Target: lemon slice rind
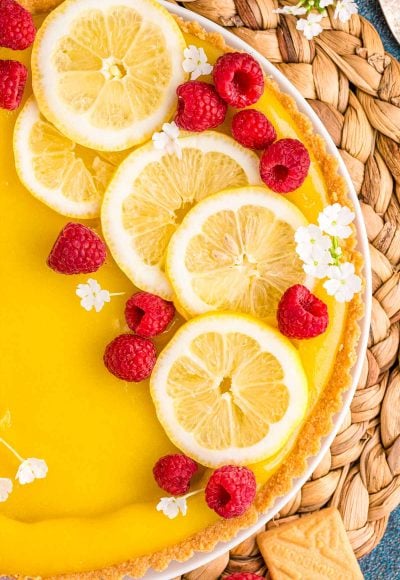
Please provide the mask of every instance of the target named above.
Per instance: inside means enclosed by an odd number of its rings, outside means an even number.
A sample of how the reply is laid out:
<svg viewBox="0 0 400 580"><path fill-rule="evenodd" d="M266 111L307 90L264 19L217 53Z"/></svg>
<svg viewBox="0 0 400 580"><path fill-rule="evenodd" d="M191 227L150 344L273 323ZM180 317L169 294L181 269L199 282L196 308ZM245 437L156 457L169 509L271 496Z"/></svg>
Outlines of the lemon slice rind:
<svg viewBox="0 0 400 580"><path fill-rule="evenodd" d="M192 284L192 277L185 264L185 260L190 242L197 235L202 234L202 229L206 220L219 212L228 211L236 212L244 207L253 205L259 208L264 208L271 211L277 219L287 223L293 228L293 240L295 230L301 226L307 226L308 222L300 210L292 203L280 195L274 193L265 187L249 186L226 190L206 198L189 211L172 237L168 246L166 266L166 272L174 291L175 299L181 311L191 317L214 310L218 310L218 307L203 300L195 291ZM299 277L296 283L301 283L312 289L315 282L314 278L305 274L300 267ZM268 244L267 238L264 244ZM250 313L254 315L259 313Z"/></svg>
<svg viewBox="0 0 400 580"><path fill-rule="evenodd" d="M74 154L75 144L61 134L57 135L59 146L52 145L51 151L45 150L41 153L34 154L30 146L30 140L36 124L48 127L55 135L59 132L41 116L35 99L32 95L26 102L17 119L14 131L13 143L16 171L21 181L34 197L55 211L67 217L82 219L93 219L99 217L103 193L110 176L115 170L114 164L96 155L94 151L87 151L89 156L97 160L98 165L103 167L108 176L103 175L101 184L95 180L96 176L94 169L89 176L89 170L81 168L92 185L91 189L94 195L87 199L74 199L66 194L63 190L64 181L58 183L57 187L49 187L35 175L35 170L33 166L33 159L36 158L39 166L46 159L48 163L52 163L52 155L61 156L68 153L72 159L77 159ZM74 176L69 174L68 178L72 180ZM74 167L69 167L68 170L74 171ZM59 143L63 141L63 148Z"/></svg>
<svg viewBox="0 0 400 580"><path fill-rule="evenodd" d="M67 0L50 13L38 31L32 53L32 82L34 91L40 110L62 133L81 145L98 150L107 151L123 150L146 141L171 116L176 105L176 87L185 81L187 76L182 67L184 49L186 44L180 28L168 11L154 0L101 0ZM96 127L90 120L90 110L77 115L63 99L62 92L56 82L58 75L55 65L55 48L60 40L66 37L72 25L80 16L89 10L105 12L109 9L126 7L139 12L144 21L157 26L165 41L165 52L169 58L171 72L168 85L163 87L161 104L151 114L142 119L136 119L127 127L117 128L111 124L107 127ZM157 63L152 62L150 66L157 72ZM105 66L93 71L101 74ZM132 100L131 107L133 111L135 104ZM113 59L112 55L103 60ZM149 84L147 91L152 90Z"/></svg>
<svg viewBox="0 0 400 580"><path fill-rule="evenodd" d="M275 329L247 315L227 312L219 312L199 316L193 319L180 328L159 356L150 381L151 394L156 408L157 416L171 441L184 452L202 464L212 468L227 464L250 464L265 460L278 452L285 444L304 418L306 412L308 399L308 382L298 352L292 344ZM191 352L191 345L194 339L205 333L218 333L222 335L237 333L248 336L257 342L262 352L271 353L279 362L283 372L283 382L289 392L289 404L286 412L280 421L270 424L268 434L255 444L248 447L231 446L224 449L211 449L200 445L192 433L185 429L179 422L174 407L174 398L168 395L166 387L172 365L180 358L185 356L194 360L198 365L203 363ZM198 416L196 420L199 424L205 417ZM220 377L216 377L216 382L219 382ZM221 397L227 396L221 393Z"/></svg>
<svg viewBox="0 0 400 580"><path fill-rule="evenodd" d="M119 167L111 180L104 197L101 213L103 232L107 243L114 258L119 266L133 283L139 288L156 294L168 300L172 300L173 296L172 288L162 267L145 263L137 251L132 241L132 236L123 228L122 221L123 204L130 192L129 189L134 181L149 164L158 163L169 155L164 151L155 149L151 142L133 151ZM214 151L225 155L232 159L244 172L249 183L260 183L260 179L258 167L258 157L252 152L243 148L232 139L220 133L210 131L200 134L183 134L179 139L180 149L197 150L206 154ZM196 176L187 176L191 178L196 179Z"/></svg>

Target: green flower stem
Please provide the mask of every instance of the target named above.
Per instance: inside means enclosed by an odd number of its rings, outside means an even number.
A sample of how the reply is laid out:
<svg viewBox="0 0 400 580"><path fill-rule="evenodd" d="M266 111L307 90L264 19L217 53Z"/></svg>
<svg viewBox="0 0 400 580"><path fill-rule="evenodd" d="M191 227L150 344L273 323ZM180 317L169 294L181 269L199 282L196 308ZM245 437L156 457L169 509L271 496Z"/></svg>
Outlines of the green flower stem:
<svg viewBox="0 0 400 580"><path fill-rule="evenodd" d="M187 499L202 492L205 492L205 488L200 488L202 489L194 490L194 491L189 493L184 496L182 496L186 499Z"/></svg>
<svg viewBox="0 0 400 580"><path fill-rule="evenodd" d="M333 265L338 266L341 254L341 249L339 243L338 237L334 236L333 235L331 239L332 241L332 245L330 249L330 251L333 261Z"/></svg>
<svg viewBox="0 0 400 580"><path fill-rule="evenodd" d="M18 459L20 463L24 462L25 460L15 449L2 438L0 438L0 443L1 443Z"/></svg>
<svg viewBox="0 0 400 580"><path fill-rule="evenodd" d="M296 6L297 7L302 7L302 6L307 10L307 14L313 10L317 10L320 14L325 12L325 8L321 7L320 4L320 0L300 0Z"/></svg>

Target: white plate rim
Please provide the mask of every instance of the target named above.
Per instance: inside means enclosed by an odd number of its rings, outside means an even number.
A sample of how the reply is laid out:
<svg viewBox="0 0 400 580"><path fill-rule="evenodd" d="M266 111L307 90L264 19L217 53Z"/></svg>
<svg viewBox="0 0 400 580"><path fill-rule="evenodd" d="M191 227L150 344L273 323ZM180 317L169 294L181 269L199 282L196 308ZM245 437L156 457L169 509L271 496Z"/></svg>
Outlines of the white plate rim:
<svg viewBox="0 0 400 580"><path fill-rule="evenodd" d="M278 513L286 503L294 497L316 468L329 448L339 429L351 404L361 373L366 352L371 318L372 298L372 285L371 266L368 239L359 201L348 171L330 135L312 108L289 80L271 63L257 51L232 33L215 23L198 14L163 0L158 0L168 11L186 20L198 22L203 28L209 32L219 33L223 37L227 44L236 50L245 51L253 55L261 65L267 75L271 75L278 84L281 90L293 97L300 112L304 113L311 120L315 132L323 137L328 152L338 160L339 166L339 173L346 181L350 197L355 207L358 250L362 253L364 261L363 274L365 281L365 285L363 293L364 316L359 322L361 334L357 349L357 360L351 372L352 376L352 385L343 395L343 407L333 418L334 427L328 436L323 438L320 450L315 456L309 458L307 470L303 476L295 479L294 484L290 492L276 499L272 507L260 516L256 524L239 531L235 537L227 542L219 542L213 550L208 552L197 551L192 557L184 562L173 561L164 572L157 572L151 569L143 576L144 580L169 580L205 565L233 548L256 532Z"/></svg>

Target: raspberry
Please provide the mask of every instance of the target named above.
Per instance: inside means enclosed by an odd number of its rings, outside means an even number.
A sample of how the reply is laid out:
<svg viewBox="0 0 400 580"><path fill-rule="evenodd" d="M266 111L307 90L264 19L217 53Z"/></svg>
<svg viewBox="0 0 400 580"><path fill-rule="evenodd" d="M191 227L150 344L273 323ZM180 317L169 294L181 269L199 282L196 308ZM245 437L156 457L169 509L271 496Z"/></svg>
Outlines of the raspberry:
<svg viewBox="0 0 400 580"><path fill-rule="evenodd" d="M226 103L220 98L212 85L204 82L196 81L190 81L181 85L177 88L178 102L178 107L175 120L177 125L181 128L188 131L200 132L209 129L214 128L221 124L225 119L227 108Z"/></svg>
<svg viewBox="0 0 400 580"><path fill-rule="evenodd" d="M249 468L229 465L220 468L214 471L207 484L205 492L206 501L209 507L214 510L217 514L227 519L239 516L246 511L254 499L256 494L256 481L253 473Z"/></svg>
<svg viewBox="0 0 400 580"><path fill-rule="evenodd" d="M0 60L0 108L11 110L17 109L21 102L27 78L27 69L23 64L12 60Z"/></svg>
<svg viewBox="0 0 400 580"><path fill-rule="evenodd" d="M57 272L70 275L72 274L89 273L97 271L103 264L106 258L106 248L104 243L98 235L91 229L79 223L68 223L60 233L51 251L47 260L48 266Z"/></svg>
<svg viewBox="0 0 400 580"><path fill-rule="evenodd" d="M14 0L0 0L0 46L16 50L23 50L31 46L35 38L36 30L31 14Z"/></svg>
<svg viewBox="0 0 400 580"><path fill-rule="evenodd" d="M307 150L301 142L295 139L282 139L270 145L263 154L260 161L260 174L263 181L274 191L280 193L288 193L300 187L307 175L310 164L310 158Z"/></svg>
<svg viewBox="0 0 400 580"><path fill-rule="evenodd" d="M263 578L264 577L257 574L248 572L249 573L243 572L245 573L239 572L227 576L223 579L226 580L259 580Z"/></svg>
<svg viewBox="0 0 400 580"><path fill-rule="evenodd" d="M153 468L153 475L159 487L172 495L177 496L187 493L189 489L191 479L198 469L197 463L190 458L182 454L174 454L164 456L157 461Z"/></svg>
<svg viewBox="0 0 400 580"><path fill-rule="evenodd" d="M264 87L264 79L262 69L256 60L250 54L233 52L225 54L218 59L213 70L213 76L216 89L220 97L233 107L238 108L244 108L257 102L263 93Z"/></svg>
<svg viewBox="0 0 400 580"><path fill-rule="evenodd" d="M299 284L291 287L284 293L278 306L277 316L279 329L282 334L290 338L300 339L311 338L319 335L326 331L329 321L328 310L326 304L319 299L308 290L305 286Z"/></svg>
<svg viewBox="0 0 400 580"><path fill-rule="evenodd" d="M117 337L110 343L106 347L103 359L108 370L118 378L130 382L140 382L146 379L150 376L156 361L156 351L154 345L150 340L130 334L122 334Z"/></svg>
<svg viewBox="0 0 400 580"><path fill-rule="evenodd" d="M251 149L264 149L274 141L277 137L276 132L273 126L264 114L254 109L246 109L235 114L232 121L232 135L240 144Z"/></svg>
<svg viewBox="0 0 400 580"><path fill-rule="evenodd" d="M142 337L150 338L158 335L165 331L173 319L175 314L175 308L173 303L167 301L156 295L145 292L138 292L131 297L127 302L125 308L125 317L129 328Z"/></svg>

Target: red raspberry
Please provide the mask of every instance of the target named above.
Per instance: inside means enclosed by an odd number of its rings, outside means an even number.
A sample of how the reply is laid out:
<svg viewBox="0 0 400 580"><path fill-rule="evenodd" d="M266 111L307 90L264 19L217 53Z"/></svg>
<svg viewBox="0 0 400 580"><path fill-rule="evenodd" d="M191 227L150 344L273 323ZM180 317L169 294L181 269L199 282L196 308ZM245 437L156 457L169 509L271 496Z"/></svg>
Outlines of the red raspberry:
<svg viewBox="0 0 400 580"><path fill-rule="evenodd" d="M288 193L300 187L306 178L310 164L310 158L307 150L301 142L295 139L282 139L270 145L263 154L260 161L260 174L263 181L274 191L280 193Z"/></svg>
<svg viewBox="0 0 400 580"><path fill-rule="evenodd" d="M189 489L191 479L198 469L197 463L190 458L182 454L174 454L164 456L157 461L153 468L153 475L159 487L171 495L178 496L187 493Z"/></svg>
<svg viewBox="0 0 400 580"><path fill-rule="evenodd" d="M257 574L248 572L241 573L243 572L239 572L227 576L223 579L226 580L259 580L263 578L264 577Z"/></svg>
<svg viewBox="0 0 400 580"><path fill-rule="evenodd" d="M150 338L158 335L165 331L173 319L175 314L175 308L172 302L169 302L156 295L145 292L138 292L131 297L127 302L125 308L125 317L129 328L142 337Z"/></svg>
<svg viewBox="0 0 400 580"><path fill-rule="evenodd" d="M112 342L107 345L103 359L108 370L118 378L130 382L140 382L146 379L150 376L156 362L156 351L154 345L150 340L130 334L122 334L115 338Z"/></svg>
<svg viewBox="0 0 400 580"><path fill-rule="evenodd" d="M256 493L256 482L254 474L248 467L233 466L229 465L216 469L208 481L205 491L205 496L208 506L212 509L219 515L227 519L239 516L245 512L251 504L255 497Z"/></svg>
<svg viewBox="0 0 400 580"><path fill-rule="evenodd" d="M277 316L279 329L282 334L290 338L301 339L316 337L326 331L329 321L328 310L326 304L319 299L308 290L305 286L299 284L291 287L284 293L278 306Z"/></svg>
<svg viewBox="0 0 400 580"><path fill-rule="evenodd" d="M56 272L69 275L72 274L91 273L97 271L103 264L106 258L106 246L99 236L91 229L79 223L68 223L60 233L51 251L47 260L48 266Z"/></svg>
<svg viewBox="0 0 400 580"><path fill-rule="evenodd" d="M175 119L177 125L181 128L188 131L200 132L209 129L214 128L224 122L227 109L227 105L219 96L212 85L204 82L196 81L190 81L181 85L177 88L178 102L178 107Z"/></svg>
<svg viewBox="0 0 400 580"><path fill-rule="evenodd" d="M231 106L237 108L244 108L257 102L263 93L264 87L264 79L262 70L258 62L250 54L234 52L225 54L218 59L213 70L213 77L217 93Z"/></svg>
<svg viewBox="0 0 400 580"><path fill-rule="evenodd" d="M23 64L12 60L0 60L0 108L11 110L18 108L21 102L27 78L28 71Z"/></svg>
<svg viewBox="0 0 400 580"><path fill-rule="evenodd" d="M16 50L23 50L31 46L35 38L36 30L31 14L24 8L14 0L0 0L0 46Z"/></svg>
<svg viewBox="0 0 400 580"><path fill-rule="evenodd" d="M254 109L246 109L235 114L232 121L232 135L239 143L245 147L252 149L264 149L274 141L277 137L276 132L273 126L264 114Z"/></svg>

